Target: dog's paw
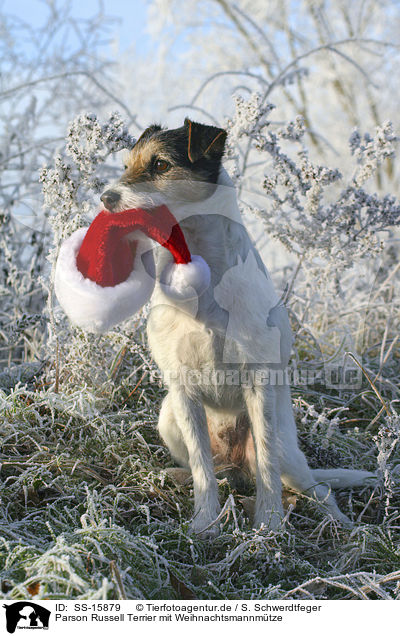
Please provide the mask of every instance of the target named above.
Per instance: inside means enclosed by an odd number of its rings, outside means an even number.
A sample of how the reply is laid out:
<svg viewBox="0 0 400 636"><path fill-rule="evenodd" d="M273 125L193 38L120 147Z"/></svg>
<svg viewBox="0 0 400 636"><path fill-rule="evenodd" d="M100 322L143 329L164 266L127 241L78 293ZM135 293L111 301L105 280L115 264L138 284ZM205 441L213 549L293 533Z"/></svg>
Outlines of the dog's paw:
<svg viewBox="0 0 400 636"><path fill-rule="evenodd" d="M169 477L175 482L179 485L187 485L192 479L192 475L190 469L179 467L170 467L163 469L163 473Z"/></svg>
<svg viewBox="0 0 400 636"><path fill-rule="evenodd" d="M279 509L280 510L257 512L256 513L254 521L254 528L259 529L264 529L267 531L277 531L282 528L283 518L283 510Z"/></svg>
<svg viewBox="0 0 400 636"><path fill-rule="evenodd" d="M345 514L344 516L345 518L340 520L340 522L344 528L348 530L352 530L353 529L355 525L353 521L351 521Z"/></svg>
<svg viewBox="0 0 400 636"><path fill-rule="evenodd" d="M195 534L197 538L205 540L212 540L220 535L220 528L218 524L214 524L203 529L197 528L192 525L192 530L193 534Z"/></svg>
<svg viewBox="0 0 400 636"><path fill-rule="evenodd" d="M333 515L329 512L328 511L328 515L336 521L338 521L343 527L344 528L351 530L354 526L354 522L350 520L350 518L339 510L339 512L337 512Z"/></svg>
<svg viewBox="0 0 400 636"><path fill-rule="evenodd" d="M198 514L193 518L191 525L191 529L192 533L196 535L196 537L203 539L212 539L217 537L220 533L220 529L218 517L218 513L214 517L203 515Z"/></svg>

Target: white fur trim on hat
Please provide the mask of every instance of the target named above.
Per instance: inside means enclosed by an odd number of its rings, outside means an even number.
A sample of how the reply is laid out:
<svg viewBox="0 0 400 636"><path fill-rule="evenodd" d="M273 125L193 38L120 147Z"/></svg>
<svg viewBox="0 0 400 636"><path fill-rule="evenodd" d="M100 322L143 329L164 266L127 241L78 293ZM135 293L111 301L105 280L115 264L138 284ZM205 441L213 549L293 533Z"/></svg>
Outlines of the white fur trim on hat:
<svg viewBox="0 0 400 636"><path fill-rule="evenodd" d="M185 264L177 264L172 262L167 265L162 272L160 278L160 285L163 292L172 299L180 301L190 300L199 296L209 287L211 278L209 266L200 255L192 255L191 261Z"/></svg>
<svg viewBox="0 0 400 636"><path fill-rule="evenodd" d="M103 287L83 276L76 266L76 259L78 252L88 228L81 228L73 233L61 246L55 270L55 293L61 305L73 324L91 332L98 333L104 332L139 311L150 298L153 291L155 282L153 257L146 241L142 243L142 248L137 250L135 259L134 268L127 280L112 287ZM142 259L142 255L146 265L145 269Z"/></svg>

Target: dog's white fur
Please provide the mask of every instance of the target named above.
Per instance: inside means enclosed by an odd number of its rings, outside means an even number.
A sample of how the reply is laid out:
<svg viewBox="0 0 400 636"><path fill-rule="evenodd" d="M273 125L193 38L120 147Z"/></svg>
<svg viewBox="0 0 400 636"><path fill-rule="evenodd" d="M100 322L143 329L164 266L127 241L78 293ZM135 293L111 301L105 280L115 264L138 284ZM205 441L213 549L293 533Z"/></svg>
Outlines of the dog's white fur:
<svg viewBox="0 0 400 636"><path fill-rule="evenodd" d="M169 390L161 409L158 428L172 455L179 464L190 467L193 479L195 504L193 531L211 536L219 531L214 522L220 510L207 424L216 432L241 413L246 412L250 421L255 451L254 469L257 489L255 525L278 529L283 517L281 482L297 491L306 493L320 502L328 514L347 525L351 522L338 508L330 487L361 486L375 476L365 471L340 469L330 470L311 470L298 444L289 386L285 384L256 383L256 373L271 370L283 371L288 364L292 343L292 335L286 310L279 302L270 278L242 222L233 184L222 167L218 186L212 196L202 201L184 202L173 196L157 194L153 202L153 196L118 184L112 188L121 194L121 207L146 206L165 203L179 221L191 252L202 256L211 269L211 284L208 290L194 301L181 303L166 296L157 281L152 300L152 307L148 321L148 339L154 359L162 371ZM212 378L212 371L227 368L226 363L233 363L240 369L251 368L248 375L253 381L241 386L205 381L198 377L196 382L187 381L191 371L198 371ZM171 253L159 247L157 258L157 278L171 259Z"/></svg>

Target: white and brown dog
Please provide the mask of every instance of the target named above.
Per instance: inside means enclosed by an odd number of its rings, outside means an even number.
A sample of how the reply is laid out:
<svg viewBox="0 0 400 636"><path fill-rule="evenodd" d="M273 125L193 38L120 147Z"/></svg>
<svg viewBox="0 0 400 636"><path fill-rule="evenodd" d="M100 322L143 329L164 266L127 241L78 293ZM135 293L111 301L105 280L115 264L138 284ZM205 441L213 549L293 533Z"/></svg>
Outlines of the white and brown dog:
<svg viewBox="0 0 400 636"><path fill-rule="evenodd" d="M185 120L183 127L171 131L152 125L142 134L130 154L123 176L103 193L101 198L107 209L115 213L135 206L150 209L165 203L179 222L191 252L202 256L211 269L211 284L207 291L194 301L183 302L165 295L158 280L153 296L147 331L151 351L164 376L169 391L161 407L158 428L173 457L180 465L190 467L194 486L193 532L206 536L215 535L219 529L214 522L220 511L214 464L229 464L249 470L255 476L257 489L255 525L276 529L282 522L281 482L296 491L306 493L316 499L332 517L346 524L351 522L338 508L330 487L362 486L376 476L366 471L339 469L311 470L298 444L289 388L284 371L288 364L292 345L292 335L286 310L280 303L264 265L242 222L233 184L221 164L226 138L225 130ZM172 255L160 246L157 256L157 273L158 279Z"/></svg>

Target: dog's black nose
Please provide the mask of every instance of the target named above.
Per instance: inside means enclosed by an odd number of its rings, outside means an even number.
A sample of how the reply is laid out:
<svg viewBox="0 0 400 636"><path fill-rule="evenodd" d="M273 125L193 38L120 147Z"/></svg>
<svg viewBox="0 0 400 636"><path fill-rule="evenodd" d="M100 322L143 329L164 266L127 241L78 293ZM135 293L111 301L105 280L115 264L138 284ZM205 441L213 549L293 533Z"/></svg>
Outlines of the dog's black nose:
<svg viewBox="0 0 400 636"><path fill-rule="evenodd" d="M116 192L112 190L107 190L101 195L100 199L104 204L106 208L110 211L114 211L113 210L116 206L120 200L121 196Z"/></svg>

